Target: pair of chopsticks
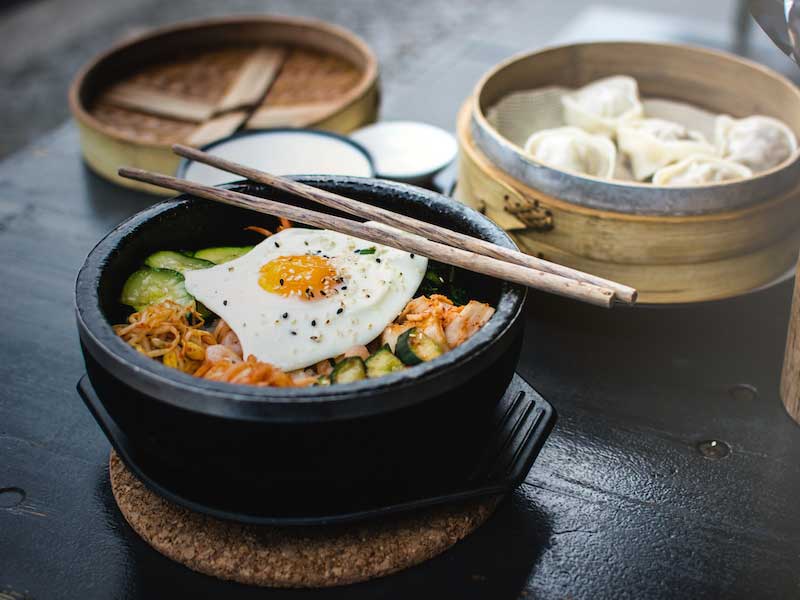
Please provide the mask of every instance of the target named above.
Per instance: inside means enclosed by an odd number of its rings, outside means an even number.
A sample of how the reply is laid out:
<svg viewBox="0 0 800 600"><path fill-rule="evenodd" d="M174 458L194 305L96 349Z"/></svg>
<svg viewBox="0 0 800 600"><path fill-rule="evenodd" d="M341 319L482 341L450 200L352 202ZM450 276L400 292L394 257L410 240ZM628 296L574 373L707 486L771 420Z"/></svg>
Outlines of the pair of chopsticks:
<svg viewBox="0 0 800 600"><path fill-rule="evenodd" d="M616 302L631 304L636 302L637 290L627 286L535 257L419 220L288 179L269 174L177 143L171 148L178 155L243 177L367 220L363 223L238 192L203 185L186 180L133 168L120 168L120 176L231 205L350 235L372 242L428 257L447 264L551 293L609 308Z"/></svg>

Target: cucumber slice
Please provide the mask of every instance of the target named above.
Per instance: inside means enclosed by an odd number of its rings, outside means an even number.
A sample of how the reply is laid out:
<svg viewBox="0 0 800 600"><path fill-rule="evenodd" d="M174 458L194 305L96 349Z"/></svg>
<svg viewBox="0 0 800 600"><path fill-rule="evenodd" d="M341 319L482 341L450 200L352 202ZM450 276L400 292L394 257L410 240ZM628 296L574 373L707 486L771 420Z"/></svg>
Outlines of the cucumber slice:
<svg viewBox="0 0 800 600"><path fill-rule="evenodd" d="M221 264L237 258L249 252L255 246L245 246L243 247L213 247L200 250L194 253L195 258L211 262L215 264Z"/></svg>
<svg viewBox="0 0 800 600"><path fill-rule="evenodd" d="M171 300L183 306L193 303L194 299L185 289L183 274L172 270L160 269L142 268L133 273L125 282L120 299L122 303L132 307L138 311L150 305L167 300Z"/></svg>
<svg viewBox="0 0 800 600"><path fill-rule="evenodd" d="M387 347L383 347L366 359L365 364L367 371L367 377L372 378L380 377L399 370L403 370L405 366Z"/></svg>
<svg viewBox="0 0 800 600"><path fill-rule="evenodd" d="M318 386L327 386L331 385L332 381L331 382L331 377L327 375L323 375L318 378L316 383L313 385Z"/></svg>
<svg viewBox="0 0 800 600"><path fill-rule="evenodd" d="M145 265L155 269L168 269L182 273L188 270L204 269L214 266L214 263L209 261L187 256L181 253L172 251L159 251L149 256L145 261Z"/></svg>
<svg viewBox="0 0 800 600"><path fill-rule="evenodd" d="M440 345L428 336L414 327L412 327L401 334L398 338L395 350L398 358L405 364L410 366L418 364L422 362L433 360L444 353Z"/></svg>
<svg viewBox="0 0 800 600"><path fill-rule="evenodd" d="M331 374L331 379L333 383L347 383L365 379L366 377L366 369L364 361L359 356L351 356L340 361L336 366Z"/></svg>

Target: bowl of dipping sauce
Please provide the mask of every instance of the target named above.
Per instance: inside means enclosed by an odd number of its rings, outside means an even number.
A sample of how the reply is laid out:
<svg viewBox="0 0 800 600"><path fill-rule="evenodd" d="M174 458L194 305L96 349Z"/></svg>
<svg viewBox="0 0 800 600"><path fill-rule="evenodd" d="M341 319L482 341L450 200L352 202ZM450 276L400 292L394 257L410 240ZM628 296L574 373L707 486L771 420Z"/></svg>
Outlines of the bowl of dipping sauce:
<svg viewBox="0 0 800 600"><path fill-rule="evenodd" d="M202 150L216 156L279 176L308 174L338 176L372 177L375 173L373 161L368 151L359 143L346 137L328 131L293 128L276 128L241 132L204 146ZM177 176L201 184L214 186L233 182L241 179L241 177L195 161L183 159L178 167Z"/></svg>
<svg viewBox="0 0 800 600"><path fill-rule="evenodd" d="M421 122L405 121L385 121L366 126L352 133L350 137L366 149L372 157L378 177L406 183L419 184L427 183L455 159L457 152L457 142L451 134L441 128Z"/></svg>

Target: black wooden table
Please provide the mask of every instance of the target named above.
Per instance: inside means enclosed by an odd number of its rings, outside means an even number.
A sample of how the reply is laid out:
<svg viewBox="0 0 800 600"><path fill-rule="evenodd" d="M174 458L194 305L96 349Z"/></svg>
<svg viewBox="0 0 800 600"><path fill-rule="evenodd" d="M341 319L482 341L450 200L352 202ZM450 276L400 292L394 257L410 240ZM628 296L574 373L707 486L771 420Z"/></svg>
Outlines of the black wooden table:
<svg viewBox="0 0 800 600"><path fill-rule="evenodd" d="M217 581L170 562L137 538L121 517L110 493L107 472L109 446L73 389L83 370L73 319L73 280L84 257L98 239L123 218L147 206L153 198L118 188L96 178L80 162L76 130L69 124L0 165L0 515L0 598L282 598L408 598L414 595L457 598L634 598L797 597L800 585L800 429L784 414L777 392L791 289L790 283L735 300L692 307L606 311L534 293L527 308L527 335L519 372L559 410L559 422L526 481L482 528L445 554L417 568L373 582L320 592L265 590ZM474 65L462 85L506 52L486 44L460 55L461 65ZM435 113L451 120L464 90L450 86L446 100L429 107ZM404 105L402 89L398 88L388 107ZM419 89L409 85L408 94L420 108ZM438 78L433 68L421 76L431 82Z"/></svg>

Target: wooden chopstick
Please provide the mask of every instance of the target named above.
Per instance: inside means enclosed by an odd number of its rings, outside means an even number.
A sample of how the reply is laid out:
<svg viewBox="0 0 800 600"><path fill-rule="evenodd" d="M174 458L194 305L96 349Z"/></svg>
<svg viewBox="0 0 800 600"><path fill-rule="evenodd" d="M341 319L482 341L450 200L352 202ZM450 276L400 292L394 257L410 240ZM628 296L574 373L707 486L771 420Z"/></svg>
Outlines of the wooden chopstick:
<svg viewBox="0 0 800 600"><path fill-rule="evenodd" d="M232 134L248 121L255 109L269 91L286 59L287 51L286 47L258 47L241 66L234 80L227 91L214 108L214 116L198 126L185 141L194 146L206 145Z"/></svg>
<svg viewBox="0 0 800 600"><path fill-rule="evenodd" d="M102 100L116 106L142 112L153 115L191 122L200 123L210 118L213 114L215 109L213 105L199 100L178 97L163 91L153 89L137 83L125 82L115 85L102 95Z"/></svg>
<svg viewBox="0 0 800 600"><path fill-rule="evenodd" d="M255 49L241 66L234 80L215 108L216 113L223 113L231 110L257 106L267 93L285 62L288 53L286 47L266 47L262 46Z"/></svg>
<svg viewBox="0 0 800 600"><path fill-rule="evenodd" d="M196 128L185 141L198 146L202 146L206 145L233 134L248 119L249 111L242 109L221 114L207 120Z"/></svg>
<svg viewBox="0 0 800 600"><path fill-rule="evenodd" d="M235 206L350 235L369 241L431 258L444 263L548 292L609 308L615 299L613 290L507 262L429 240L423 237L379 223L363 223L294 206L238 192L203 185L186 180L133 168L121 168L118 172L120 176Z"/></svg>
<svg viewBox="0 0 800 600"><path fill-rule="evenodd" d="M377 207L285 178L277 176L183 145L176 144L171 147L175 153L189 159L194 160L297 195L318 203L356 216L388 225L406 231L419 234L429 239L468 250L472 252L578 281L613 290L616 299L624 303L634 304L638 294L634 288L523 253L381 208Z"/></svg>

